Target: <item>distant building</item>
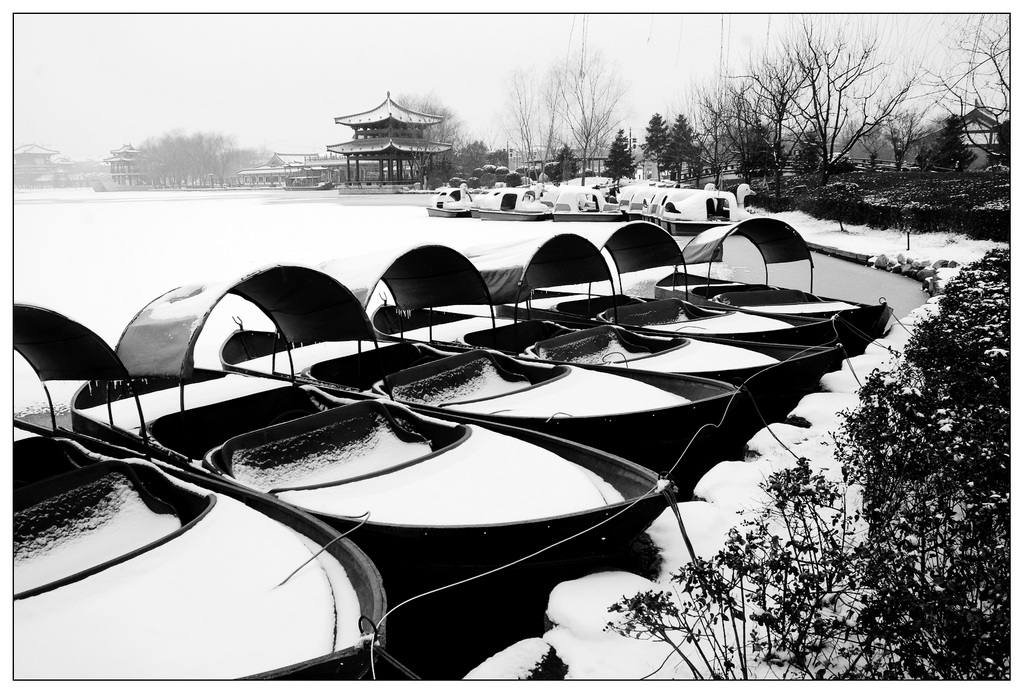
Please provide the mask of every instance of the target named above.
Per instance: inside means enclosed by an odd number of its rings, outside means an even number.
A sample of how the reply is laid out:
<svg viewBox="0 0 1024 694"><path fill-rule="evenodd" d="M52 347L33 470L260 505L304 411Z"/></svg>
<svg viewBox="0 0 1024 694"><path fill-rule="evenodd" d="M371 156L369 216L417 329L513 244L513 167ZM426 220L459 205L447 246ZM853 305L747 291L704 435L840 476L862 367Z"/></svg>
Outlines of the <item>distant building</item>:
<svg viewBox="0 0 1024 694"><path fill-rule="evenodd" d="M998 141L999 123L998 118L987 108L977 103L974 108L964 116L964 143L976 154L976 158L969 168L973 169L984 168L997 162L998 157L989 155L988 152L996 151L998 147Z"/></svg>
<svg viewBox="0 0 1024 694"><path fill-rule="evenodd" d="M60 155L59 151L52 150L33 144L27 144L15 149L13 154L14 162L14 185L18 188L34 188L67 187L73 184L59 162L54 160Z"/></svg>
<svg viewBox="0 0 1024 694"><path fill-rule="evenodd" d="M426 134L427 128L443 123L444 117L413 111L392 100L389 91L384 102L368 111L335 118L335 123L351 127L354 131L354 139L348 142L327 146L328 151L345 157L345 182L341 188L361 188L368 183L378 187L399 188L425 181L425 171L432 156L452 150L452 144L431 141Z"/></svg>
<svg viewBox="0 0 1024 694"><path fill-rule="evenodd" d="M116 150L111 150L112 156L103 160L110 165L110 172L113 182L116 186L129 188L136 187L147 187L153 185L143 152L135 148L129 143Z"/></svg>
<svg viewBox="0 0 1024 694"><path fill-rule="evenodd" d="M287 184L289 178L312 175L304 173L307 159L315 159L316 155L312 153L279 153L275 152L268 162L262 166L239 170L236 174L240 184L245 186L266 187L282 187Z"/></svg>

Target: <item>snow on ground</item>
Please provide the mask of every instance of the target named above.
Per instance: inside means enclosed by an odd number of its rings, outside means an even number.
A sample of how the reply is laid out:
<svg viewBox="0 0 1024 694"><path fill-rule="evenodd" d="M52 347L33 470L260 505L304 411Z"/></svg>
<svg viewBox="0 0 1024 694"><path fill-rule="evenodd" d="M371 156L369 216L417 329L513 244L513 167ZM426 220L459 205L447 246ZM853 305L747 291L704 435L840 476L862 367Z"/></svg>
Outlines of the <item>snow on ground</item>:
<svg viewBox="0 0 1024 694"><path fill-rule="evenodd" d="M841 231L838 222L830 220L819 220L803 212L765 213L751 206L751 213L764 214L784 220L796 229L805 241L874 257L883 254L893 259L901 253L935 261L941 259L955 261L961 265L981 259L988 250L995 248L1008 248L1008 244L1004 243L972 239L961 234L948 232L910 233L910 251L907 250L907 233L900 230L880 230L861 225L842 224L845 231Z"/></svg>

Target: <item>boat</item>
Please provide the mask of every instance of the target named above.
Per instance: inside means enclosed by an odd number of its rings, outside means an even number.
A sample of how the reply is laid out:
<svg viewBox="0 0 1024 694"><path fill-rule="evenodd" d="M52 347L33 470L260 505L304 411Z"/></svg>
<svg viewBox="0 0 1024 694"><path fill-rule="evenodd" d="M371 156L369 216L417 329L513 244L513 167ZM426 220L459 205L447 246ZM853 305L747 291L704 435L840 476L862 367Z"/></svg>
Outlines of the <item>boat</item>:
<svg viewBox="0 0 1024 694"><path fill-rule="evenodd" d="M327 378L310 378L297 372L301 337L314 349L331 342L376 341L369 322L353 292L322 272L298 266L274 266L246 275L236 282L198 285L166 293L145 307L125 330L117 346L117 353L132 378L158 379L158 383L138 386L144 407L148 388L163 386L164 395L176 396L176 388L167 386L168 377L193 379L189 372L196 340L214 308L228 293L241 296L267 312L281 333L277 346L271 348L269 374L244 361L200 386L233 377L238 397L220 397L195 391L187 408L172 408L144 422L150 449L185 467L223 478L224 468L215 465L208 453L233 438L254 432L277 431L276 424L299 422L335 430L353 426L353 412L376 411L375 417L397 418L408 428L438 428L417 420L417 416L390 402L383 411L375 406L380 398L359 382L330 385ZM430 413L446 420L437 426L453 428L452 421L469 424L477 441L491 440L491 445L514 447L526 456L534 445L557 451L575 465L578 458L609 473L608 484L628 490L658 487L656 475L633 464L575 446L488 422L491 433L484 433L477 421L436 407ZM445 566L450 569L487 564L486 551L479 556L461 544L431 558L414 554L398 558L391 552L370 553L377 565L410 564L423 568ZM80 389L73 404L74 422L90 422L92 431L108 430L104 389ZM359 531L360 543L378 527L388 536L431 535L431 523L385 523L370 519ZM377 380L390 357L386 347L355 352L357 377ZM645 507L623 515L620 522L632 529L622 531L637 536L653 519L650 508ZM598 537L595 546L583 541L582 555L569 562L613 552L600 550ZM279 350L288 356L288 374L275 374L273 358ZM314 510L314 514L344 530L356 524L352 519L341 520ZM302 466L288 454L281 465ZM528 529L521 542L532 542ZM431 469L426 463L417 467L418 472ZM625 545L615 545L615 551L625 551Z"/></svg>
<svg viewBox="0 0 1024 694"><path fill-rule="evenodd" d="M139 453L74 431L47 428L15 419L14 467L14 675L16 679L121 679L358 678L370 671L373 639L383 648L385 630L368 628L383 618L387 607L380 574L366 554L326 524L266 494L140 457ZM14 308L14 345L42 380L129 380L126 370L109 346L87 328L49 309L17 303ZM202 577L216 576L217 586Z"/></svg>
<svg viewBox="0 0 1024 694"><path fill-rule="evenodd" d="M504 192L505 188L496 188L494 189L485 189L478 192L472 192L473 198L469 206L470 208L471 217L479 219L480 208L497 209L500 202L501 196Z"/></svg>
<svg viewBox="0 0 1024 694"><path fill-rule="evenodd" d="M744 208L744 200L752 194L750 187L745 183L739 185L735 196L732 192L718 190L713 187L702 189L675 189L668 192L660 203L656 203L657 212L652 210L651 215L658 217L658 223L667 231L676 236L691 236L710 228L734 224L750 216Z"/></svg>
<svg viewBox="0 0 1024 694"><path fill-rule="evenodd" d="M810 249L797 231L784 221L768 217L755 217L734 224L705 231L692 238L682 250L683 272L677 269L657 282L654 293L657 298L674 298L683 299L704 307L766 317L798 316L835 320L841 333L840 339L851 354L860 354L870 341L885 334L893 311L883 299L874 305L819 296L813 293L813 259ZM710 278L710 264L716 256L720 256L726 239L734 235L748 239L761 252L765 268L765 284L752 284ZM769 269L772 264L806 261L810 268L809 292L769 285ZM710 263L707 276L691 274L685 266L705 262Z"/></svg>
<svg viewBox="0 0 1024 694"><path fill-rule="evenodd" d="M553 220L557 222L615 222L620 223L626 221L625 215L621 212L617 203L608 202L602 193L597 189L578 186L560 186L551 189L546 197L553 203Z"/></svg>
<svg viewBox="0 0 1024 694"><path fill-rule="evenodd" d="M436 195L432 196L426 209L429 217L452 218L467 218L471 216L471 207L473 200L465 183L457 188L440 188Z"/></svg>
<svg viewBox="0 0 1024 694"><path fill-rule="evenodd" d="M389 363L386 348L361 350L360 345L377 343L356 295L328 275L312 268L273 266L230 282L198 284L169 292L146 306L124 331L116 349L134 380L147 375L137 386L146 413L145 430L153 453L181 467L240 485L209 452L238 437L273 435L284 424L309 428L303 439L326 441L327 431L343 429L357 421L390 417L404 426L428 433L441 446L469 434L472 447L484 444L483 459L493 450L515 450L524 460L550 460L558 455L579 479L601 477L600 489L616 489L623 499L520 521L484 517L471 524L422 519L388 520L383 508L367 508L370 518L342 518L321 508L309 508L315 517L352 536L380 569L390 598L404 607L389 618L388 651L419 676L458 677L488 655L509 645L508 637L524 638L535 625L518 623L528 615L540 620L547 596L541 590L600 566L630 565L630 543L665 509L664 485L655 473L630 461L538 433L439 410L423 418L423 412L392 403L376 406L382 397L368 390L315 382L302 371L304 352L341 344L363 358L352 373L374 378ZM221 300L230 294L244 298L265 312L279 334L269 342L269 374L247 362L216 374L201 374L193 355L198 336ZM508 590L527 575L531 590L517 592L487 614L488 619L501 619L501 629L464 626L474 634L473 642L453 655L448 643L432 639L432 626L466 601L485 599L477 590ZM81 389L76 394L71 413L77 424L103 434L130 429L120 400L108 409L106 388ZM301 468L305 449L299 443L277 458L284 467ZM397 292L415 291L418 280L397 271L388 277ZM478 508L487 495L475 495L469 474L460 489ZM438 469L423 459L408 473L421 475ZM375 475L389 486L397 477ZM425 598L424 594L448 586L446 590ZM415 607L403 606L415 597ZM279 364L287 373L274 373Z"/></svg>
<svg viewBox="0 0 1024 694"><path fill-rule="evenodd" d="M485 197L477 211L480 220L499 221L544 221L552 218L552 208L542 202L534 188L521 187L521 188L499 188L489 197Z"/></svg>
<svg viewBox="0 0 1024 694"><path fill-rule="evenodd" d="M652 185L644 185L640 186L624 188L620 198L620 209L626 204L625 210L628 221L644 221L649 207L654 197L658 194L663 191L663 187ZM627 198L627 190L631 191Z"/></svg>
<svg viewBox="0 0 1024 694"><path fill-rule="evenodd" d="M394 303L392 316L426 316L419 339L384 345L373 353L347 354L310 365L303 372L314 384L362 390L378 386L378 392L401 401L385 380L432 372L425 377L443 379L449 370L456 374L486 373L514 384L512 390L531 390L508 400L552 392L552 397L513 412L512 407L483 401L469 417L544 432L626 457L659 471L670 469L697 430L709 422L720 422L737 400L733 386L709 379L665 374L618 373L608 382L591 370L527 364L504 355L481 351L465 364L465 345L459 346L453 333L498 326L496 316L460 314L443 335L434 331L429 317L442 313L434 308L458 304L490 306L520 299L550 281L571 282L610 276L607 264L590 242L576 234L560 234L544 239L532 239L516 244L482 244L469 251L477 255L478 265L455 250L433 245L404 253L382 269L367 273L367 258L339 259L321 267L360 296L371 297L378 278L390 289ZM467 408L442 403L415 402L413 408L433 415ZM681 470L674 479L685 489L691 472ZM719 436L706 430L700 441L708 444ZM635 393L637 402L626 404L626 393ZM699 468L706 460L695 455L694 467ZM403 284L395 280L408 276L416 281ZM621 436L625 426L633 432L629 438ZM423 341L444 343L434 347ZM612 390L623 392L617 400ZM580 401L580 392L590 394Z"/></svg>
<svg viewBox="0 0 1024 694"><path fill-rule="evenodd" d="M463 338L467 344L552 363L569 364L585 364L602 371L640 370L702 377L739 385L746 389L766 422L782 421L804 395L817 391L822 375L839 367L842 353L839 346L812 346L776 344L707 336L675 336L639 333L616 325L589 327L585 324L532 320L466 334Z"/></svg>
<svg viewBox="0 0 1024 694"><path fill-rule="evenodd" d="M843 335L830 318L793 315L754 315L722 307L697 306L677 298L654 300L623 295L621 273L674 265L681 259L678 245L674 238L658 226L645 222L630 222L614 228L589 231L579 234L560 234L542 242L527 240L512 244L481 245L466 251L485 279L496 306L496 316L518 319L593 321L593 325L615 323L634 329L661 333L705 335L769 343L821 346L835 344ZM565 285L579 285L588 284L586 293L574 293L550 288ZM604 253L609 255L619 277L619 292L615 292L615 281ZM611 291L595 295L591 290L594 283L603 288L606 280ZM520 308L520 302L526 302L525 310Z"/></svg>

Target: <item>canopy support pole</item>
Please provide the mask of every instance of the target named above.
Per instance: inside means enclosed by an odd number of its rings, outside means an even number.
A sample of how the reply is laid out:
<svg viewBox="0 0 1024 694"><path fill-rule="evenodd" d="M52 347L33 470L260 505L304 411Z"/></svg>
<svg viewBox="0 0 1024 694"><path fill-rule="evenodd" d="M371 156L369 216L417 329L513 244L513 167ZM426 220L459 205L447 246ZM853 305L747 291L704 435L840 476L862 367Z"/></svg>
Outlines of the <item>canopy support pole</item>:
<svg viewBox="0 0 1024 694"><path fill-rule="evenodd" d="M140 424L140 434L142 438L143 444L147 452L147 455L151 455L146 426L141 404L141 400L130 383L126 381L126 387L136 403Z"/></svg>
<svg viewBox="0 0 1024 694"><path fill-rule="evenodd" d="M41 381L47 400L51 418L52 429L56 432L57 428L54 405L49 391L44 381Z"/></svg>
<svg viewBox="0 0 1024 694"><path fill-rule="evenodd" d="M184 379L179 376L179 413L181 422L182 432L184 433L186 428L185 405L184 395L185 391L185 384Z"/></svg>
<svg viewBox="0 0 1024 694"><path fill-rule="evenodd" d="M111 428L114 428L112 413L111 394L111 390L113 383L110 381L106 381L106 403L108 415L108 421ZM54 429L56 429L55 421L54 423Z"/></svg>

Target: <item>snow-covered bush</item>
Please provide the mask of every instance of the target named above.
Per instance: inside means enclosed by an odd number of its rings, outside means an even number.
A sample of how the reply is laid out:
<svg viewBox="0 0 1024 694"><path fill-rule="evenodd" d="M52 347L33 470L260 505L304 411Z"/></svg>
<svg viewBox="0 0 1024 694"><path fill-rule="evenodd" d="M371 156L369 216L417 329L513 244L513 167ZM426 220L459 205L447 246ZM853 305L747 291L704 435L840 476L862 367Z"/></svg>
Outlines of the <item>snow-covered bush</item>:
<svg viewBox="0 0 1024 694"><path fill-rule="evenodd" d="M694 678L735 679L762 678L847 678L856 668L855 616L861 565L856 559L859 517L855 509L849 509L846 487L812 471L806 458L800 458L794 466L771 475L762 487L773 500L757 517L730 531L725 547L710 560L696 558L670 577L678 587L675 593L648 591L625 599L608 609L624 617L608 624L608 629L625 636L669 642Z"/></svg>
<svg viewBox="0 0 1024 694"><path fill-rule="evenodd" d="M861 402L836 433L837 460L842 463L842 483L812 472L806 458L770 476L762 487L771 501L754 517L732 531L724 548L709 561L696 558L672 575L675 591L649 591L625 598L608 609L620 616L606 628L622 635L668 643L693 678L879 678L1005 679L1010 673L1010 485L1009 252L1000 249L951 278L937 310L918 321L900 365L893 371L872 373L859 392Z"/></svg>
<svg viewBox="0 0 1024 694"><path fill-rule="evenodd" d="M851 413L836 440L850 478L863 485L864 515L870 530L861 555L866 564L864 588L870 596L860 613L859 627L873 657L865 662L866 674L874 677L1004 678L1009 676L1010 614L1010 481L1009 253L995 250L950 280L937 313L918 322L900 369L888 375L873 374L861 389L861 406Z"/></svg>

